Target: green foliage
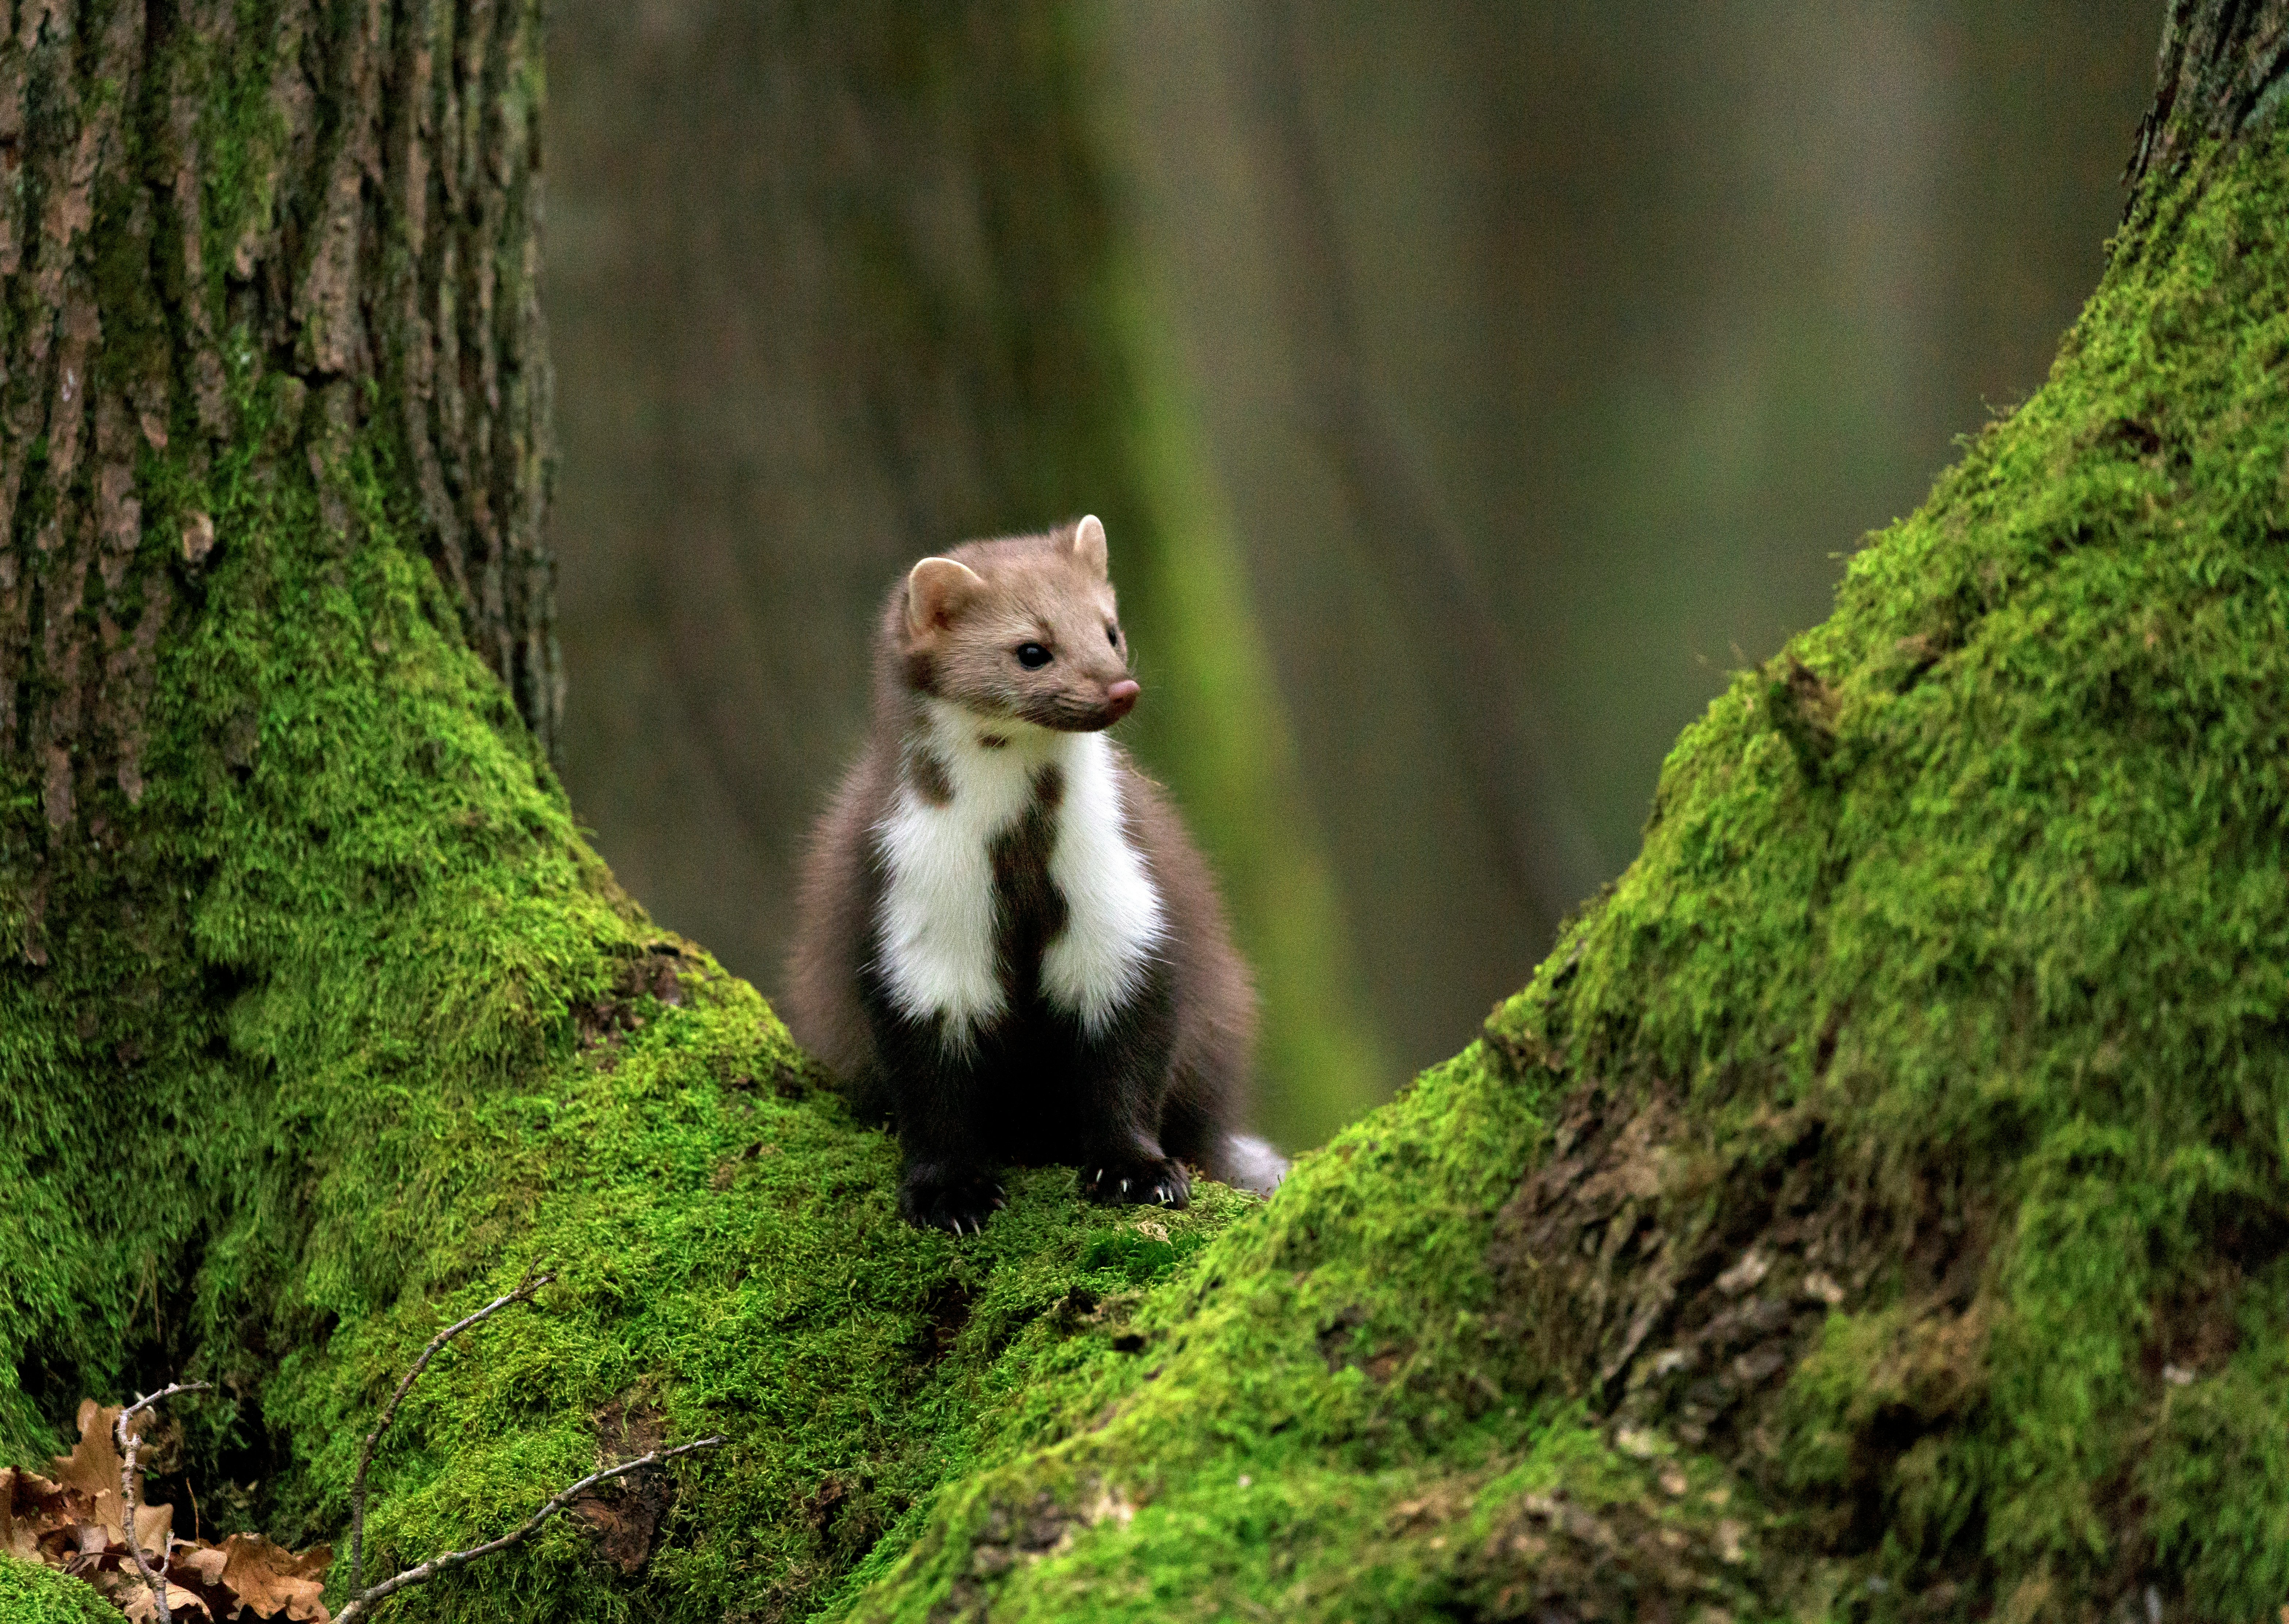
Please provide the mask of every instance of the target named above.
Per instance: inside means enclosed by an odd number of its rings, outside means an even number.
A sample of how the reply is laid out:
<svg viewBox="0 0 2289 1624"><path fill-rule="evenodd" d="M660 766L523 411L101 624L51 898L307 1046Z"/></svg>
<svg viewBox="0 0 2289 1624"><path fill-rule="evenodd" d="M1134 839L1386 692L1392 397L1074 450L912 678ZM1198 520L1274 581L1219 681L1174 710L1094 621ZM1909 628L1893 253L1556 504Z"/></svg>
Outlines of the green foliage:
<svg viewBox="0 0 2289 1624"><path fill-rule="evenodd" d="M46 1567L0 1554L0 1620L8 1624L116 1624L120 1615L90 1585Z"/></svg>

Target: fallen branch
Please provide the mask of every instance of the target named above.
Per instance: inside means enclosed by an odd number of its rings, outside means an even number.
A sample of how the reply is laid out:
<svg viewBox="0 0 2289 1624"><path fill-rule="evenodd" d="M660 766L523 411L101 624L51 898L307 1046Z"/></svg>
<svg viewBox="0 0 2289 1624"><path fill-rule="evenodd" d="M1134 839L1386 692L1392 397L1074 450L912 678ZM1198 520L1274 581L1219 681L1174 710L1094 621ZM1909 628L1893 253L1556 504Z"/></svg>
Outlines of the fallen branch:
<svg viewBox="0 0 2289 1624"><path fill-rule="evenodd" d="M559 1491L509 1533L468 1548L444 1552L369 1587L363 1585L362 1552L367 1475L374 1451L411 1389L446 1341L514 1303L530 1301L540 1287L555 1279L552 1271L530 1276L514 1290L436 1333L425 1347L401 1380L363 1444L352 1486L351 1596L333 1624L355 1624L387 1597L457 1567L517 1544L598 1485L727 1442L720 1434L646 1453L636 1459L595 1471ZM156 1568L146 1556L136 1536L136 1460L141 1440L130 1428L135 1418L169 1397L211 1389L206 1382L173 1383L122 1410L113 1421L113 1436L121 1457L121 1493L125 1538L139 1574L156 1599L158 1624L173 1624L168 1597L172 1565L172 1540L162 1549ZM323 1557L322 1551L298 1557L284 1552L294 1562ZM319 1583L312 1578L309 1600L316 1601Z"/></svg>
<svg viewBox="0 0 2289 1624"><path fill-rule="evenodd" d="M530 1301L538 1289L556 1278L553 1270L528 1276L516 1288L436 1333L406 1372L363 1445L351 1490L352 1516L350 1588L361 1595L366 1475L372 1453L404 1397L437 1351L451 1339L513 1303Z"/></svg>
<svg viewBox="0 0 2289 1624"><path fill-rule="evenodd" d="M528 1277L517 1288L436 1333L407 1371L364 1442L352 1486L351 1598L335 1620L335 1624L353 1624L393 1594L427 1581L447 1571L522 1541L585 1492L602 1483L693 1452L717 1447L726 1440L719 1434L669 1449L652 1451L637 1459L593 1473L559 1492L514 1530L497 1539L467 1549L443 1553L369 1588L363 1587L362 1564L366 1474L373 1451L407 1394L439 1349L453 1337L514 1302L530 1301L541 1286L555 1279L553 1271Z"/></svg>
<svg viewBox="0 0 2289 1624"><path fill-rule="evenodd" d="M170 1552L163 1546L158 1571L155 1572L141 1548L136 1527L137 1494L135 1464L141 1438L129 1430L130 1420L169 1397L188 1392L211 1390L211 1384L202 1382L174 1383L123 1409L114 1421L114 1440L122 1455L121 1477L122 1516L124 1537L139 1571L155 1597L159 1624L172 1624L167 1596L168 1581L165 1575L170 1564Z"/></svg>
<svg viewBox="0 0 2289 1624"><path fill-rule="evenodd" d="M669 1449L652 1451L635 1460L591 1474L559 1492L515 1530L497 1539L467 1549L442 1554L359 1593L337 1615L333 1624L353 1624L368 1614L376 1604L400 1590L422 1583L452 1568L518 1543L587 1490L604 1482L690 1453L719 1446L727 1439L716 1435Z"/></svg>

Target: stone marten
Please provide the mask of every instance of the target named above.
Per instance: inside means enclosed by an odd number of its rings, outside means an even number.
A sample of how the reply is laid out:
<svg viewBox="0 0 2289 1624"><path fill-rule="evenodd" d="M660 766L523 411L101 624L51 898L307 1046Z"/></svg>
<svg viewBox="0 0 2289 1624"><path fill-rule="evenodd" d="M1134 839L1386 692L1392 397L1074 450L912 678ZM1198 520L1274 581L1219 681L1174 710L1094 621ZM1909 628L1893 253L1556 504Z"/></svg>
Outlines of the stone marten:
<svg viewBox="0 0 2289 1624"><path fill-rule="evenodd" d="M1078 1166L1083 1193L1097 1202L1188 1204L1186 1163L1228 1182L1268 1192L1286 1169L1271 1145L1235 1130L1256 1015L1254 995L1210 876L1167 797L1105 734L1138 700L1108 573L1105 528L1093 515L1046 534L970 542L915 564L889 593L874 644L872 736L814 832L801 891L786 1011L794 1035L834 1070L861 1114L894 1121L905 1156L900 1211L913 1223L973 1233L1002 1202L998 1166L1058 1162Z"/></svg>

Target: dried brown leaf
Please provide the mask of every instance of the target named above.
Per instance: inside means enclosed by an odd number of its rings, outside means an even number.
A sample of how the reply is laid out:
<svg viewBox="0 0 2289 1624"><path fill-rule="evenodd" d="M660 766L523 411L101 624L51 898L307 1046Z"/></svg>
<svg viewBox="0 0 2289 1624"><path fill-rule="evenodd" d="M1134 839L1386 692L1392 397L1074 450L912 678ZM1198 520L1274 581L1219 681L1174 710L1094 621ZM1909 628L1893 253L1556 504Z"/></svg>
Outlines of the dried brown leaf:
<svg viewBox="0 0 2289 1624"><path fill-rule="evenodd" d="M137 1541L147 1553L156 1554L167 1550L171 1536L172 1505L146 1505L138 1503L135 1515Z"/></svg>
<svg viewBox="0 0 2289 1624"><path fill-rule="evenodd" d="M91 1398L83 1400L76 1414L80 1440L71 1455L53 1457L59 1482L67 1488L76 1490L92 1499L96 1517L112 1539L124 1542L125 1535L120 1484L122 1462L111 1432L122 1406L102 1406Z"/></svg>
<svg viewBox="0 0 2289 1624"><path fill-rule="evenodd" d="M220 1547L203 1543L188 1548L178 1547L172 1557L172 1569L187 1571L203 1585L211 1587L220 1583L227 1560L227 1554Z"/></svg>
<svg viewBox="0 0 2289 1624"><path fill-rule="evenodd" d="M81 1577L136 1623L158 1618L157 1599L138 1569L121 1525L120 1457L113 1429L121 1410L89 1400L78 1410L79 1444L69 1456L56 1457L57 1481L20 1469L0 1468L0 1554L44 1564ZM235 1533L218 1543L171 1540L172 1508L138 1504L135 1517L140 1541L148 1554L167 1553L167 1604L174 1619L194 1620L285 1620L291 1624L331 1624L322 1594L333 1552L326 1546L294 1553L256 1533Z"/></svg>
<svg viewBox="0 0 2289 1624"><path fill-rule="evenodd" d="M261 1619L284 1618L296 1623L328 1624L329 1615L322 1601L325 1575L332 1559L331 1548L321 1546L296 1554L259 1534L239 1533L229 1536L221 1548L227 1558L220 1582L244 1607Z"/></svg>
<svg viewBox="0 0 2289 1624"><path fill-rule="evenodd" d="M92 1500L29 1471L0 1468L0 1552L26 1561L41 1561L42 1537L70 1527L76 1522L94 1513Z"/></svg>
<svg viewBox="0 0 2289 1624"><path fill-rule="evenodd" d="M138 1577L118 1599L129 1624L146 1624L159 1618L156 1597L150 1587ZM203 1596L178 1584L167 1584L167 1604L173 1620L187 1620L195 1617L211 1620L214 1615Z"/></svg>
<svg viewBox="0 0 2289 1624"><path fill-rule="evenodd" d="M122 1461L115 1442L113 1429L122 1407L100 1405L92 1398L83 1400L77 1413L80 1440L71 1455L53 1457L60 1486L84 1495L92 1502L93 1520L101 1526L108 1540L124 1543L127 1536L124 1523L124 1508L120 1491ZM171 1506L138 1504L135 1521L137 1542L148 1552L164 1551L171 1528Z"/></svg>

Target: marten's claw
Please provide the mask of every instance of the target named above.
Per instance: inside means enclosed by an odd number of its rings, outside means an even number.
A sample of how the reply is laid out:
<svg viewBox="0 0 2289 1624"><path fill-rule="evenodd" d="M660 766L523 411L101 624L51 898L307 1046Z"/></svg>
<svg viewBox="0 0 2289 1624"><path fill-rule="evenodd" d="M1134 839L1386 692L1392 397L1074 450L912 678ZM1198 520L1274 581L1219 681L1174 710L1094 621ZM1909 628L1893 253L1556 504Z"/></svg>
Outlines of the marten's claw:
<svg viewBox="0 0 2289 1624"><path fill-rule="evenodd" d="M1153 1204L1180 1209L1189 1205L1189 1182L1181 1166L1167 1158L1139 1158L1134 1161L1109 1163L1087 1174L1081 1181L1081 1192L1086 1199L1106 1205Z"/></svg>
<svg viewBox="0 0 2289 1624"><path fill-rule="evenodd" d="M980 1235L991 1213L1006 1205L1004 1191L996 1181L981 1175L929 1173L909 1176L900 1193L900 1215L916 1227L943 1230L958 1237Z"/></svg>

